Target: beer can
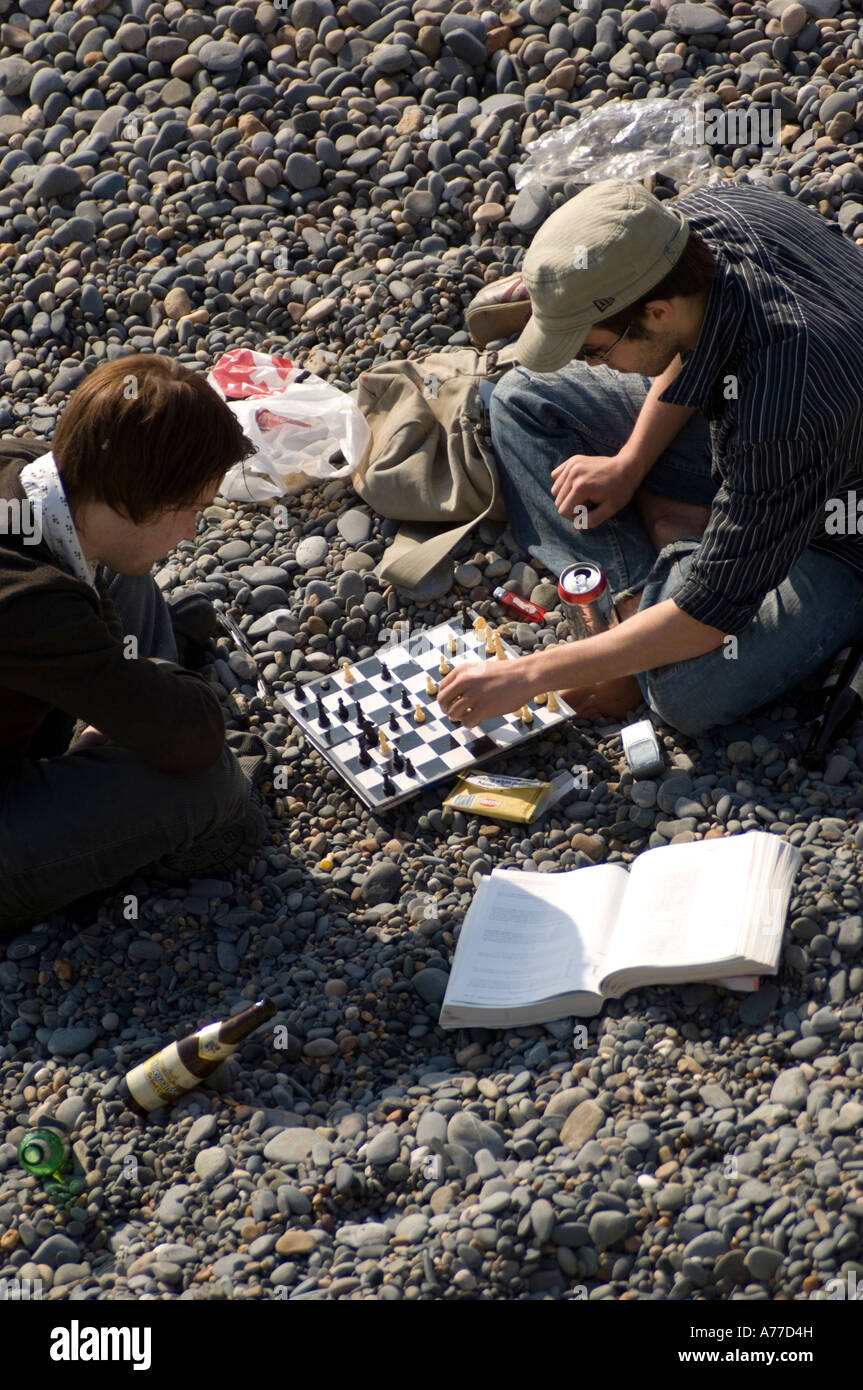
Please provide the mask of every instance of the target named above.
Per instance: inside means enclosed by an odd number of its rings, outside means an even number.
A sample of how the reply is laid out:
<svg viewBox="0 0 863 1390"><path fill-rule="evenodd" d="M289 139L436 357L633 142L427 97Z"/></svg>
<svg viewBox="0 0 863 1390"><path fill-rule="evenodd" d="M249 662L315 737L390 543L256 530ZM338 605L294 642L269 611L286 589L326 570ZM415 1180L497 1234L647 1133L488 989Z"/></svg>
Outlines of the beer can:
<svg viewBox="0 0 863 1390"><path fill-rule="evenodd" d="M608 629L618 621L605 576L597 565L589 562L576 562L565 569L559 577L558 594L570 625L576 637L580 639Z"/></svg>

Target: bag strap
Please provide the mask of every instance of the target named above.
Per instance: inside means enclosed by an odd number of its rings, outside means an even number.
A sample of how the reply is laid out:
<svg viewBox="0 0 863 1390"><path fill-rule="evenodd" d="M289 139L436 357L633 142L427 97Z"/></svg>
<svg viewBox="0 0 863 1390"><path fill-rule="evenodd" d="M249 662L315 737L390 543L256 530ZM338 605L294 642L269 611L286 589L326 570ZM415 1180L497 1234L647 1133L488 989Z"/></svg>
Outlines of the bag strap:
<svg viewBox="0 0 863 1390"><path fill-rule="evenodd" d="M488 505L474 518L450 528L430 534L427 527L409 524L402 525L377 568L378 577L383 581L405 590L413 589L478 525L489 516L499 503L501 494L498 475L490 445L485 449L477 438L478 451L488 473L490 497ZM479 377L496 379L517 362L517 344L512 344L502 349L477 353L475 372ZM487 409L480 395L484 417L488 416ZM428 360L430 367L436 354L432 354Z"/></svg>
<svg viewBox="0 0 863 1390"><path fill-rule="evenodd" d="M459 543L495 509L500 497L500 485L496 467L485 450L478 446L481 457L488 474L490 486L490 499L486 507L474 518L450 528L429 535L428 528L417 525L403 525L378 566L378 574L381 580L407 590L415 588L435 566L442 562Z"/></svg>

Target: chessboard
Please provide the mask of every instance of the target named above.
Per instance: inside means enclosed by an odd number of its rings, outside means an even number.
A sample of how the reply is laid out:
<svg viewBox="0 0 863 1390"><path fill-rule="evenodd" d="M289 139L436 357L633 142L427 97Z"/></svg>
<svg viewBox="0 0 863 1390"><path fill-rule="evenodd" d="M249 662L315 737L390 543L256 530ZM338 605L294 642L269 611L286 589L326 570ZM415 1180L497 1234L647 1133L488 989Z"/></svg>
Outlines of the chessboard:
<svg viewBox="0 0 863 1390"><path fill-rule="evenodd" d="M303 686L278 697L311 745L325 758L369 808L388 809L538 735L572 717L574 712L559 695L551 711L543 698L530 704L527 721L517 713L488 720L470 729L450 721L439 708L436 689L442 679L441 659L451 668L463 663L497 660L484 636L454 619L399 642L385 645L377 654ZM504 658L521 656L497 636Z"/></svg>

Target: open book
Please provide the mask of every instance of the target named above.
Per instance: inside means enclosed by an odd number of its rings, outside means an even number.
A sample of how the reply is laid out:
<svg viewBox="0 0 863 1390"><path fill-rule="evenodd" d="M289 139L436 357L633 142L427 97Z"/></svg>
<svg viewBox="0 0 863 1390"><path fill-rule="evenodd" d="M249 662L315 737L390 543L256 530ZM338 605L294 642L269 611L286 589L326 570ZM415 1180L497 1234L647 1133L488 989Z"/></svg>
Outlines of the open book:
<svg viewBox="0 0 863 1390"><path fill-rule="evenodd" d="M740 976L776 974L791 886L803 856L783 838L767 832L752 831L739 835L658 847L638 856L629 871L618 865L597 865L555 874L497 869L482 880L462 926L439 1022L444 1029L467 1026L502 1027L597 1015L604 1001L645 985L709 981L735 986Z"/></svg>

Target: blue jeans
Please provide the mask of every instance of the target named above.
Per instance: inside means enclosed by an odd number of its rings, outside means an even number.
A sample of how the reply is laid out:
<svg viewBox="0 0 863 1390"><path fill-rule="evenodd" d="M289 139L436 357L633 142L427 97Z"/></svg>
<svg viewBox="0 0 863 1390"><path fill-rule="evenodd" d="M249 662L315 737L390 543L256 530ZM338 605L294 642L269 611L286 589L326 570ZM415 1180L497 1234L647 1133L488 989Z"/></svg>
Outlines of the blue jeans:
<svg viewBox="0 0 863 1390"><path fill-rule="evenodd" d="M700 542L698 538L672 542L657 555L633 501L593 530L577 529L560 515L551 494L551 470L575 453L613 457L627 441L652 382L650 377L574 362L557 373L541 374L516 366L497 384L490 402L491 433L512 532L522 548L556 575L576 560L594 561L605 574L615 602L641 592L639 611L669 599L682 586ZM782 582L768 593L745 631L706 655L635 674L649 708L664 722L686 734L697 734L718 725L735 723L793 689L845 645L863 638L863 581L838 560L808 547ZM712 443L705 418L696 411L643 479L645 489L680 501L709 507L718 487L711 479Z"/></svg>

